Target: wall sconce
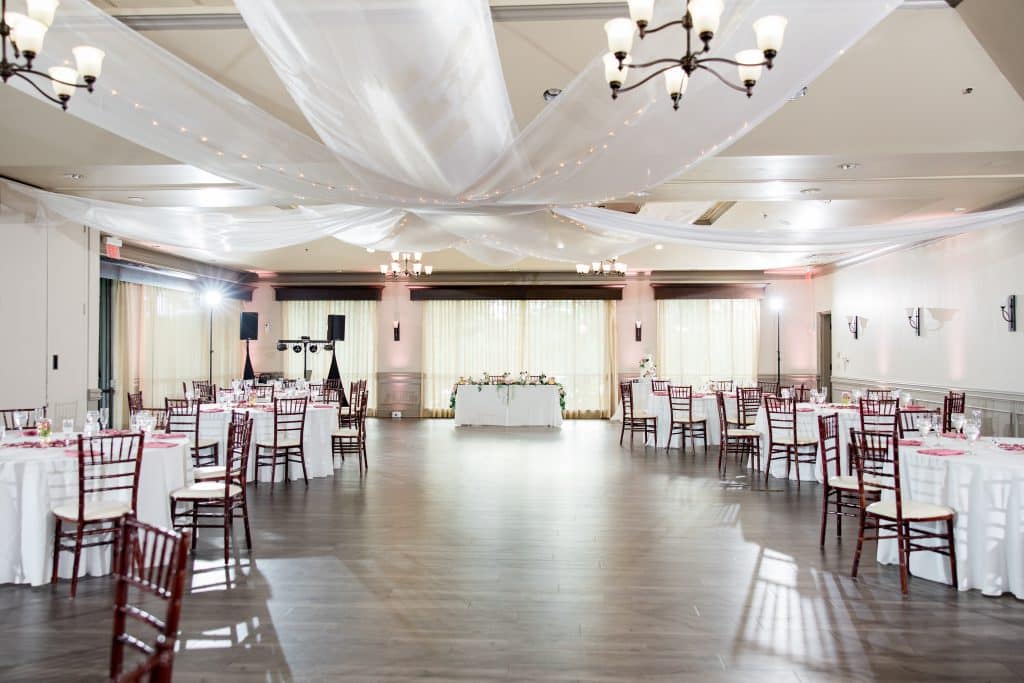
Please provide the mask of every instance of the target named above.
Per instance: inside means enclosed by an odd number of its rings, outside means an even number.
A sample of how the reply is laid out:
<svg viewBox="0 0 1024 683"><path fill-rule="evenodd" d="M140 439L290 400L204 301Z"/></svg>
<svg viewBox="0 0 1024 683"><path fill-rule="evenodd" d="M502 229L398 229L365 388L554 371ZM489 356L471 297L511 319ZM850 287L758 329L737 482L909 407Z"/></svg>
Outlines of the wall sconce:
<svg viewBox="0 0 1024 683"><path fill-rule="evenodd" d="M642 320L635 320L635 342L642 342Z"/></svg>
<svg viewBox="0 0 1024 683"><path fill-rule="evenodd" d="M907 318L911 327L915 332L916 336L921 336L921 328L920 313L921 311L920 307L906 308Z"/></svg>
<svg viewBox="0 0 1024 683"><path fill-rule="evenodd" d="M1002 317L1008 324L1008 331L1012 332L1016 331L1016 295L1009 295L1006 304L1001 306L1001 313Z"/></svg>
<svg viewBox="0 0 1024 683"><path fill-rule="evenodd" d="M398 342L400 341L400 322L396 320L393 323L393 341Z"/></svg>
<svg viewBox="0 0 1024 683"><path fill-rule="evenodd" d="M855 316L847 316L848 329L849 329L855 339L859 339L859 316L853 315Z"/></svg>

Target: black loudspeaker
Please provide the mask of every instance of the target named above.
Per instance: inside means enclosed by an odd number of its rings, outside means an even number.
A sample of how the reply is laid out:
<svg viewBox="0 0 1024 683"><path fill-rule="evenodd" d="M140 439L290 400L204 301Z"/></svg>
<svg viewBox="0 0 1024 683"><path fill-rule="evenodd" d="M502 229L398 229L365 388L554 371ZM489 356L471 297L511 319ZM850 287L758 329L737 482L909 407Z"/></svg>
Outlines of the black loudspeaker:
<svg viewBox="0 0 1024 683"><path fill-rule="evenodd" d="M328 315L328 322L326 338L330 341L344 341L345 337L345 315Z"/></svg>
<svg viewBox="0 0 1024 683"><path fill-rule="evenodd" d="M254 312L242 312L240 319L240 340L258 340L258 313Z"/></svg>

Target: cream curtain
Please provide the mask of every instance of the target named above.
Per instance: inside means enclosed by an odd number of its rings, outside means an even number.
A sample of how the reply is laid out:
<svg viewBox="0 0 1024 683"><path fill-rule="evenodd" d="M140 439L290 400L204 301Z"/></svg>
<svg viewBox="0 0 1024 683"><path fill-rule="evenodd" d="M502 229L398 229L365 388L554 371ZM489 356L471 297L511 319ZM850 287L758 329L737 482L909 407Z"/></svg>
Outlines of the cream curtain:
<svg viewBox="0 0 1024 683"><path fill-rule="evenodd" d="M490 301L431 301L424 304L423 343L423 412L428 417L450 417L450 390L460 376L480 377L483 373L500 374L506 372L554 375L566 388L566 417L608 417L613 399L614 345L614 307L612 302L563 300L526 301L494 300Z"/></svg>
<svg viewBox="0 0 1024 683"><path fill-rule="evenodd" d="M112 350L116 393L113 401L114 411L112 424L127 424L127 392L142 390L145 406L162 407L166 397L182 396L181 382L208 378L210 353L210 314L197 293L129 283L114 282L113 346ZM241 301L226 299L215 308L213 316L213 383L222 386L241 376L244 355L238 337L239 315L242 309Z"/></svg>
<svg viewBox="0 0 1024 683"><path fill-rule="evenodd" d="M737 382L747 383L756 381L760 334L760 302L755 299L713 299L709 300L658 300L658 351L657 364L659 376L687 385L699 386L710 380L732 379Z"/></svg>
<svg viewBox="0 0 1024 683"><path fill-rule="evenodd" d="M346 385L346 393L349 383L358 379L366 379L369 390L368 411L372 411L376 406L377 366L377 301L285 301L283 305L283 338L294 339L306 336L316 339L325 339L328 315L346 315L345 341L336 344L336 353L341 376ZM322 381L327 375L330 366L331 354L322 350L308 355L308 367L313 381ZM303 376L303 354L288 350L284 353L284 372L287 377L296 378Z"/></svg>

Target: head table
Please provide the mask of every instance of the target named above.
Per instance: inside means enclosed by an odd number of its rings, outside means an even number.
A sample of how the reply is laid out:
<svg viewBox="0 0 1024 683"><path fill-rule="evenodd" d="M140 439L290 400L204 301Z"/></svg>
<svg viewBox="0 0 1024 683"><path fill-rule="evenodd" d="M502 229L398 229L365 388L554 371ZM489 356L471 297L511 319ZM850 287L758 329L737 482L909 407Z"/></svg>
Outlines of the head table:
<svg viewBox="0 0 1024 683"><path fill-rule="evenodd" d="M268 404L233 406L223 406L215 404L204 404L200 410L199 431L200 440L217 440L219 464L224 465L227 446L227 437L232 411L245 411L253 417L252 441L248 469L248 481L254 481L256 477L255 458L255 443L272 443L274 434L274 409ZM331 433L338 428L338 406L333 404L308 403L303 434L303 447L308 476L314 478L334 476L334 464L331 448ZM303 479L302 466L293 462L288 467L288 480ZM269 466L260 471L260 481L271 481L271 472ZM279 473L278 480L284 476Z"/></svg>
<svg viewBox="0 0 1024 683"><path fill-rule="evenodd" d="M77 434L72 446L65 445L61 437L51 441L51 447L42 447L39 437L22 435L9 433L0 445L0 583L26 583L37 585L48 583L51 575L54 526L55 521L50 509L61 504L76 503L78 496ZM165 435L147 436L141 459L137 516L141 521L166 528L170 526L169 493L193 482L193 465L186 439ZM99 576L110 573L111 552L109 547L84 548L79 575ZM59 577L71 578L70 554L65 553L60 564ZM130 500L129 492L113 492L107 495L114 499L119 494Z"/></svg>
<svg viewBox="0 0 1024 683"><path fill-rule="evenodd" d="M560 386L539 384L456 384L454 420L456 426L531 426L560 427L562 423L562 412L560 404Z"/></svg>

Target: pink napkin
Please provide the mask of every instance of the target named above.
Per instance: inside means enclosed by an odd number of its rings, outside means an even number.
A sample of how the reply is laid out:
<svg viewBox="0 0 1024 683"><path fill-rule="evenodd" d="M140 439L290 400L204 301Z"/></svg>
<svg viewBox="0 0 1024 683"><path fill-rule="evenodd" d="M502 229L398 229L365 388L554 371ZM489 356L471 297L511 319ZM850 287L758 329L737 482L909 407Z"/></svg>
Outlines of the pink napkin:
<svg viewBox="0 0 1024 683"><path fill-rule="evenodd" d="M99 434L102 436L113 436L130 434L131 432L128 430L110 429L100 430Z"/></svg>
<svg viewBox="0 0 1024 683"><path fill-rule="evenodd" d="M180 445L175 443L169 443L165 441L155 441L151 442L146 442L144 447L145 449L158 448L174 448Z"/></svg>
<svg viewBox="0 0 1024 683"><path fill-rule="evenodd" d="M695 393L691 395L694 398L703 398L708 394L702 393Z"/></svg>
<svg viewBox="0 0 1024 683"><path fill-rule="evenodd" d="M936 448L932 449L922 449L918 451L921 454L937 456L952 456L965 454L965 451L961 450L944 448Z"/></svg>
<svg viewBox="0 0 1024 683"><path fill-rule="evenodd" d="M927 407L919 405L912 405L910 406L906 406L901 409L904 412L924 412L929 410Z"/></svg>
<svg viewBox="0 0 1024 683"><path fill-rule="evenodd" d="M668 392L662 391L654 391L653 394L659 396L668 396Z"/></svg>
<svg viewBox="0 0 1024 683"><path fill-rule="evenodd" d="M815 409L810 407L799 407L798 409L797 407L797 412L802 412L806 413L811 412L815 412Z"/></svg>
<svg viewBox="0 0 1024 683"><path fill-rule="evenodd" d="M336 407L335 405L327 404L313 404L313 406L311 407L317 408L321 408L332 409Z"/></svg>
<svg viewBox="0 0 1024 683"><path fill-rule="evenodd" d="M224 408L204 408L203 407L202 412L211 413L219 413L224 412Z"/></svg>
<svg viewBox="0 0 1024 683"><path fill-rule="evenodd" d="M941 437L952 439L958 439L963 440L967 438L964 434L956 432L943 432Z"/></svg>
<svg viewBox="0 0 1024 683"><path fill-rule="evenodd" d="M37 436L38 434L38 430L34 429L24 429L20 431L23 436Z"/></svg>
<svg viewBox="0 0 1024 683"><path fill-rule="evenodd" d="M171 440L186 439L188 438L186 434L168 433L155 433L157 434L152 434L147 437L148 439L165 440Z"/></svg>
<svg viewBox="0 0 1024 683"><path fill-rule="evenodd" d="M75 457L77 457L78 453L78 449L76 448L68 448L63 451L65 455Z"/></svg>
<svg viewBox="0 0 1024 683"><path fill-rule="evenodd" d="M921 440L909 439L899 439L899 445L901 446L918 447L924 444Z"/></svg>
<svg viewBox="0 0 1024 683"><path fill-rule="evenodd" d="M1000 443L999 448L1007 451L1014 452L1024 452L1024 444L1016 444Z"/></svg>
<svg viewBox="0 0 1024 683"><path fill-rule="evenodd" d="M839 404L831 403L826 405L828 408L840 410L859 410L857 406L853 405L845 405Z"/></svg>

